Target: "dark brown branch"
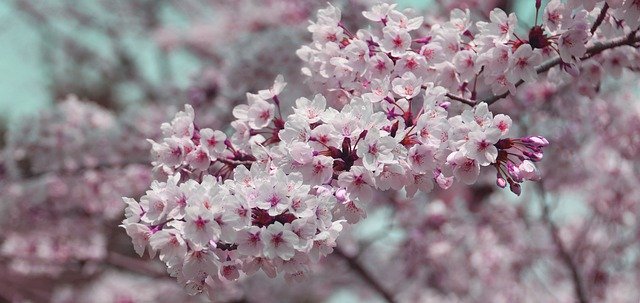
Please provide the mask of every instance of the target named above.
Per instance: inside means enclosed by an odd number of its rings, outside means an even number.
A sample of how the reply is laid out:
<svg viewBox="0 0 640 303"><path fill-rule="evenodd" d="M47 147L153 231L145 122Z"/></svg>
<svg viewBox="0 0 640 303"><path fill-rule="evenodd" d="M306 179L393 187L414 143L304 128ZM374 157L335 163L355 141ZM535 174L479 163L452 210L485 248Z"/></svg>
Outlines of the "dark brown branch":
<svg viewBox="0 0 640 303"><path fill-rule="evenodd" d="M447 93L446 96L447 97L454 100L458 101L471 106L475 106L476 105L476 101L475 101L468 99L462 97L456 96L450 93Z"/></svg>
<svg viewBox="0 0 640 303"><path fill-rule="evenodd" d="M640 36L636 36L636 32L633 32L626 37L616 39L603 43L596 44L588 48L586 54L578 60L583 61L601 53L606 50L626 45L633 45L638 42L640 42ZM510 93L508 91L502 94L493 96L480 101L476 101L453 95L449 93L446 96L454 100L473 106L483 102L490 105L501 99L506 98ZM535 69L538 74L544 73L563 62L561 58L558 56L542 64ZM521 85L525 82L521 80L515 84L515 88Z"/></svg>
<svg viewBox="0 0 640 303"><path fill-rule="evenodd" d="M570 271L574 286L574 289L579 303L589 303L589 300L586 294L584 287L584 283L582 277L576 264L559 236L559 232L557 227L552 221L547 219L547 224L555 245L562 260L565 265Z"/></svg>
<svg viewBox="0 0 640 303"><path fill-rule="evenodd" d="M588 48L586 54L580 60L580 61L588 59L596 55L601 53L606 50L614 48L625 45L631 45L636 42L640 41L640 36L635 36L635 32L627 37L615 39L605 43L597 44ZM539 74L546 72L552 68L562 63L562 59L558 55L558 57L544 63L537 68L536 67L536 72ZM508 96L510 92L506 92L506 93L483 100L482 102L486 102L489 106L490 105L501 99L502 99ZM523 84L525 82L521 80L515 86L517 87Z"/></svg>
<svg viewBox="0 0 640 303"><path fill-rule="evenodd" d="M383 297L386 302L390 303L394 303L396 302L391 294L385 290L379 282L359 263L357 259L344 253L339 247L334 247L334 254L346 261L350 268L357 274L374 290L382 297Z"/></svg>
<svg viewBox="0 0 640 303"><path fill-rule="evenodd" d="M560 237L558 228L551 219L549 209L546 201L544 189L540 185L539 190L541 196L542 212L542 219L547 227L553 242L556 247L559 256L562 262L569 271L573 282L575 294L579 303L589 303L590 301L586 293L583 278L574 259Z"/></svg>
<svg viewBox="0 0 640 303"><path fill-rule="evenodd" d="M593 25L590 31L592 35L595 33L598 28L602 23L609 9L609 7L608 3L605 2L605 3L601 11Z"/></svg>

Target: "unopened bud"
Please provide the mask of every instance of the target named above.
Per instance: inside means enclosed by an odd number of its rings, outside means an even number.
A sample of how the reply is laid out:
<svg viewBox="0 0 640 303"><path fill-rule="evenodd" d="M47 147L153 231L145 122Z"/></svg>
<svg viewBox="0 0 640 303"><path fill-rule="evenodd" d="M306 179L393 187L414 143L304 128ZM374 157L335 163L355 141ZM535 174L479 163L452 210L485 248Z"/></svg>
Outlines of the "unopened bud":
<svg viewBox="0 0 640 303"><path fill-rule="evenodd" d="M399 125L399 121L397 119L392 126L389 132L391 137L395 137L396 134L398 130Z"/></svg>
<svg viewBox="0 0 640 303"><path fill-rule="evenodd" d="M497 186L501 188L505 188L507 184L507 182L502 176L498 175L496 182Z"/></svg>
<svg viewBox="0 0 640 303"><path fill-rule="evenodd" d="M526 137L521 139L522 142L528 146L541 147L547 146L549 143L544 137L538 136L532 136L530 137Z"/></svg>
<svg viewBox="0 0 640 303"><path fill-rule="evenodd" d="M512 162L508 162L507 165L507 170L509 174L515 181L520 182L522 181L521 175L520 173L520 169L514 165L513 164Z"/></svg>
<svg viewBox="0 0 640 303"><path fill-rule="evenodd" d="M233 149L233 146L230 140L229 139L225 139L224 143L227 148L232 149Z"/></svg>
<svg viewBox="0 0 640 303"><path fill-rule="evenodd" d="M432 39L431 35L426 37L420 38L414 40L414 42L422 44L428 44Z"/></svg>
<svg viewBox="0 0 640 303"><path fill-rule="evenodd" d="M368 132L367 130L363 130L360 134L358 139L361 140L365 138Z"/></svg>
<svg viewBox="0 0 640 303"><path fill-rule="evenodd" d="M530 158L528 159L534 162L539 162L543 157L543 153L538 151L536 151L530 152L526 151L522 153L527 157Z"/></svg>
<svg viewBox="0 0 640 303"><path fill-rule="evenodd" d="M511 183L510 186L510 190L517 195L520 196L521 192L521 188L520 184L516 183Z"/></svg>

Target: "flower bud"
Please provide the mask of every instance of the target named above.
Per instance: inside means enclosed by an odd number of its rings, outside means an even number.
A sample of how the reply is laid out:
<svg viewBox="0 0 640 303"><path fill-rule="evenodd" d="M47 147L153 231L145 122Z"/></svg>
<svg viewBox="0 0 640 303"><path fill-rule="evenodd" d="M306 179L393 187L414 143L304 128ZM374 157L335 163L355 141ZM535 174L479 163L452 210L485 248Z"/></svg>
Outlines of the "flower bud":
<svg viewBox="0 0 640 303"><path fill-rule="evenodd" d="M431 43L429 42L433 39L432 38L431 36L426 36L428 37L419 38L414 40L414 42L421 44L426 44Z"/></svg>
<svg viewBox="0 0 640 303"><path fill-rule="evenodd" d="M522 153L527 157L530 158L528 159L534 162L539 162L543 157L543 153L539 151L534 151L532 152L526 151Z"/></svg>
<svg viewBox="0 0 640 303"><path fill-rule="evenodd" d="M507 181L500 175L498 175L497 178L496 182L497 186L501 188L505 188L507 184Z"/></svg>
<svg viewBox="0 0 640 303"><path fill-rule="evenodd" d="M523 140L521 141L526 144L529 144L540 147L545 147L549 145L549 141L545 138L541 136L532 136L521 139Z"/></svg>
<svg viewBox="0 0 640 303"><path fill-rule="evenodd" d="M517 195L520 196L521 192L521 188L520 184L516 183L511 183L510 186L510 190Z"/></svg>
<svg viewBox="0 0 640 303"><path fill-rule="evenodd" d="M512 162L507 162L507 169L510 176L517 182L522 182L522 178L521 177L519 168L515 166Z"/></svg>
<svg viewBox="0 0 640 303"><path fill-rule="evenodd" d="M367 130L363 130L360 134L358 139L361 140L365 138L368 132Z"/></svg>

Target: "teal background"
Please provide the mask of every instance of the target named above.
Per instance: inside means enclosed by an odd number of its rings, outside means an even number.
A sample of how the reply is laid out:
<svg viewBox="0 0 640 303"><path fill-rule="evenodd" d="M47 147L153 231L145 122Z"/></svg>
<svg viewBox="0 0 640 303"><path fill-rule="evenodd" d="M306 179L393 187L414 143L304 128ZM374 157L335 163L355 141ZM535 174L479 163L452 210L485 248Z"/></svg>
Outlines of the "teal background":
<svg viewBox="0 0 640 303"><path fill-rule="evenodd" d="M47 80L44 73L39 67L40 56L38 46L40 42L36 30L32 28L17 15L10 1L1 1L0 6L0 105L0 113L2 117L16 116L30 112L48 103L46 91Z"/></svg>

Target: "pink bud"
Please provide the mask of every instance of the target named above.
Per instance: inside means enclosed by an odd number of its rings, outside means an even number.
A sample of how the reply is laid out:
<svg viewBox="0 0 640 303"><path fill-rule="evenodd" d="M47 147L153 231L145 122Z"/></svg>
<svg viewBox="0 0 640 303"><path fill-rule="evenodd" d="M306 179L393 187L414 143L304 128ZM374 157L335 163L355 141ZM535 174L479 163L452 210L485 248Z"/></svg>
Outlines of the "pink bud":
<svg viewBox="0 0 640 303"><path fill-rule="evenodd" d="M224 143L227 148L232 149L233 149L233 146L230 140L229 139L225 139Z"/></svg>
<svg viewBox="0 0 640 303"><path fill-rule="evenodd" d="M520 175L520 171L519 168L512 164L514 163L511 162L507 162L507 169L509 174L515 181L520 182L522 181L522 179Z"/></svg>
<svg viewBox="0 0 640 303"><path fill-rule="evenodd" d="M422 44L428 44L432 39L431 35L426 37L420 38L414 40L414 42Z"/></svg>
<svg viewBox="0 0 640 303"><path fill-rule="evenodd" d="M532 137L527 137L523 139L522 138L523 143L528 144L532 144L536 145L540 147L544 147L549 145L549 141L545 138L541 136L530 136Z"/></svg>
<svg viewBox="0 0 640 303"><path fill-rule="evenodd" d="M496 181L497 186L501 188L505 188L507 184L507 181L499 175L498 176L498 177Z"/></svg>
<svg viewBox="0 0 640 303"><path fill-rule="evenodd" d="M536 162L540 161L543 157L543 153L538 151L536 151L530 152L527 151L523 152L524 156L528 157L531 161Z"/></svg>

